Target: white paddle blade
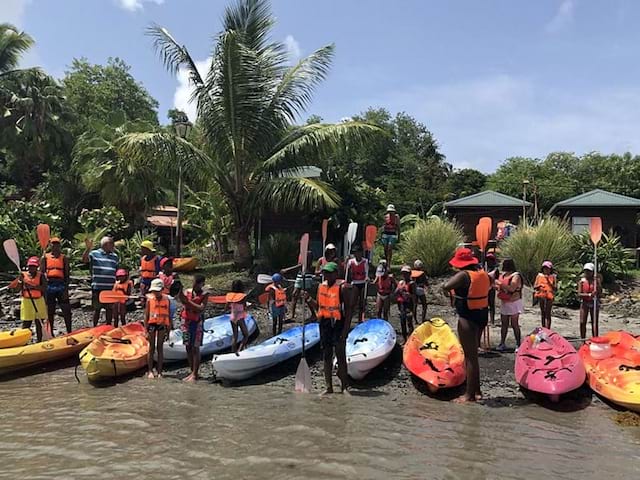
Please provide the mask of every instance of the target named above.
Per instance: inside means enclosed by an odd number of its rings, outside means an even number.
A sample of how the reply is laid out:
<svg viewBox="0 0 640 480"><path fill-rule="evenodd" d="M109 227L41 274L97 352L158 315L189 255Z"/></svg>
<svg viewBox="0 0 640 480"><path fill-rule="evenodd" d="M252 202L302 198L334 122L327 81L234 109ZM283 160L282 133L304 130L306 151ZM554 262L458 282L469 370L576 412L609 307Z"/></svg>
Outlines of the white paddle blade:
<svg viewBox="0 0 640 480"><path fill-rule="evenodd" d="M43 337L43 341L48 341L52 339L53 337L53 332L52 334L50 323L46 320L36 320L41 324L41 328Z"/></svg>
<svg viewBox="0 0 640 480"><path fill-rule="evenodd" d="M17 245L15 239L8 239L3 242L4 249L7 256L20 271L20 258Z"/></svg>
<svg viewBox="0 0 640 480"><path fill-rule="evenodd" d="M311 377L309 368L305 358L303 357L300 362L298 368L296 372L295 381L295 391L299 393L310 393L311 385Z"/></svg>
<svg viewBox="0 0 640 480"><path fill-rule="evenodd" d="M264 285L271 284L272 282L272 276L267 274L259 274L257 278L257 283L260 284Z"/></svg>

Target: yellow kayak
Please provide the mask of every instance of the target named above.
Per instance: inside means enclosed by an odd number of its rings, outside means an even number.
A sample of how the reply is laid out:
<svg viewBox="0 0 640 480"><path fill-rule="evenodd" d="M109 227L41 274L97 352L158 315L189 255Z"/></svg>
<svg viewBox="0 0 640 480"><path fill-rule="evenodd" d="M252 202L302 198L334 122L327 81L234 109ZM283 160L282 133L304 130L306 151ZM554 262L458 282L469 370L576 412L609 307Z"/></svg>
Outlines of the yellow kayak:
<svg viewBox="0 0 640 480"><path fill-rule="evenodd" d="M31 329L15 329L13 330L0 332L0 349L4 348L19 347L26 345L30 341L32 334Z"/></svg>
<svg viewBox="0 0 640 480"><path fill-rule="evenodd" d="M173 259L173 270L179 272L188 272L192 271L196 269L199 263L197 257L181 257Z"/></svg>
<svg viewBox="0 0 640 480"><path fill-rule="evenodd" d="M147 365L147 356L149 349L149 343L145 335L144 326L140 323L131 323L110 331L96 339L80 353L80 362L87 374L88 379L93 382L129 374L143 368Z"/></svg>
<svg viewBox="0 0 640 480"><path fill-rule="evenodd" d="M30 344L25 346L0 349L0 375L10 372L21 370L71 357L76 354L97 337L113 328L112 326L105 325L97 327L77 330L67 335L56 337L48 341Z"/></svg>

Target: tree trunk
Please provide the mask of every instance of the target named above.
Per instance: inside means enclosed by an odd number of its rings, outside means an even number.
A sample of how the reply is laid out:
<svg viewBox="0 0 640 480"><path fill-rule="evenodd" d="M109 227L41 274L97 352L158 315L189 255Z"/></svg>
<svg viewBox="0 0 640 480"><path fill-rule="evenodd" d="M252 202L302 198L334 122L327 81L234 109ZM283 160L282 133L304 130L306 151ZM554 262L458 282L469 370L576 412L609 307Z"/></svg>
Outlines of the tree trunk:
<svg viewBox="0 0 640 480"><path fill-rule="evenodd" d="M247 229L239 229L234 232L235 247L234 256L235 263L239 266L245 268L249 268L252 263L252 251L250 241L250 231Z"/></svg>

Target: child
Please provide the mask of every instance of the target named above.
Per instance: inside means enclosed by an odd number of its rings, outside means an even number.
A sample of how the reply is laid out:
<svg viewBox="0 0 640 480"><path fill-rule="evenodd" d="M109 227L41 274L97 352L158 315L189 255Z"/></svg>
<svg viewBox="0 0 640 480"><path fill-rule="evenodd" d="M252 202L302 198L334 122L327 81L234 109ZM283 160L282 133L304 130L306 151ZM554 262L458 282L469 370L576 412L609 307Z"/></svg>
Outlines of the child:
<svg viewBox="0 0 640 480"><path fill-rule="evenodd" d="M417 323L417 319L418 303L422 306L421 324L426 321L427 309L426 289L428 285L428 280L424 268L424 263L420 260L415 260L414 265L414 269L412 272L412 278L415 284L415 294L414 317Z"/></svg>
<svg viewBox="0 0 640 480"><path fill-rule="evenodd" d="M368 277L369 264L367 259L363 257L363 251L361 246L354 246L352 250L354 258L349 259L347 264L348 280L354 286L357 291L358 299L357 303L359 316L358 323L362 322L364 318L366 301L365 294L366 286L369 280Z"/></svg>
<svg viewBox="0 0 640 480"><path fill-rule="evenodd" d="M282 333L284 319L286 314L286 289L282 286L283 278L281 274L277 273L272 276L273 283L269 285L266 289L269 293L269 305L268 307L271 313L272 320L273 334L274 336L278 334Z"/></svg>
<svg viewBox="0 0 640 480"><path fill-rule="evenodd" d="M195 274L192 288L185 293L179 292L179 296L184 308L181 315L182 320L181 329L183 336L183 342L186 348L188 361L191 370L191 374L183 380L186 382L196 382L199 378L200 354L200 348L202 344L203 332L203 313L208 301L208 294L203 291L205 280L205 276L201 274Z"/></svg>
<svg viewBox="0 0 640 480"><path fill-rule="evenodd" d="M291 301L292 310L290 320L295 322L296 309L297 303L302 297L303 291L310 291L313 289L315 281L315 274L313 266L313 258L311 250L307 251L307 268L303 277L302 269L303 265L300 263L294 266L282 270L279 272L283 275L291 271L301 270L296 275Z"/></svg>
<svg viewBox="0 0 640 480"><path fill-rule="evenodd" d="M140 293L143 305L146 299L145 295L146 295L153 279L157 277L160 270L160 258L156 253L155 248L152 241L145 240L140 243L140 250L141 256L139 273L140 271Z"/></svg>
<svg viewBox="0 0 640 480"><path fill-rule="evenodd" d="M153 371L154 357L157 349L157 367L156 371L158 379L162 377L163 365L163 343L169 331L172 327L170 312L170 302L168 296L162 293L164 285L161 279L153 279L149 288L149 293L145 307L144 325L147 332L147 338L149 339L148 366L148 378L155 378Z"/></svg>
<svg viewBox="0 0 640 480"><path fill-rule="evenodd" d="M396 299L400 315L402 335L406 343L408 335L413 331L413 321L412 317L414 309L413 308L413 300L415 285L411 280L411 267L408 265L404 265L401 269L402 278L397 284L395 292Z"/></svg>
<svg viewBox="0 0 640 480"><path fill-rule="evenodd" d="M118 269L116 272L116 282L114 285L113 290L121 293L126 296L131 296L133 291L133 283L129 278L127 270L123 269ZM122 325L126 325L127 304L131 299L125 299L118 303L114 304L114 327L118 329L119 321Z"/></svg>
<svg viewBox="0 0 640 480"><path fill-rule="evenodd" d="M600 276L596 279L594 273L595 267L593 263L586 263L583 268L583 274L578 283L578 294L581 300L580 313L580 335L582 339L586 338L586 327L589 315L591 316L592 336L599 336L597 323L599 316L599 299L602 292L601 280Z"/></svg>
<svg viewBox="0 0 640 480"><path fill-rule="evenodd" d="M45 276L39 271L40 261L38 257L33 256L28 259L27 264L27 272L22 272L20 277L17 280L17 286L21 291L20 315L22 322L22 328L30 329L33 321L36 320L36 329L37 341L41 342L43 338L43 326L47 318L47 309L44 295L47 288L47 282Z"/></svg>
<svg viewBox="0 0 640 480"><path fill-rule="evenodd" d="M237 354L245 348L248 341L249 336L245 321L246 315L246 296L243 292L244 288L242 281L236 279L232 284L232 292L226 295L227 306L230 308L231 316L231 323L233 334L233 338L232 351ZM243 338L239 345L238 343L238 328L240 328Z"/></svg>
<svg viewBox="0 0 640 480"><path fill-rule="evenodd" d="M389 319L391 300L391 294L395 291L396 283L393 275L389 274L386 263L386 260L382 259L376 273L376 278L377 296L376 301L377 313L377 317L388 321Z"/></svg>
<svg viewBox="0 0 640 480"><path fill-rule="evenodd" d="M164 257L160 262L160 266L161 270L159 274L158 273L158 278L162 280L164 285L163 293L168 294L171 286L176 279L176 275L173 271L173 259L168 257Z"/></svg>
<svg viewBox="0 0 640 480"><path fill-rule="evenodd" d="M397 243L400 237L400 219L393 204L389 204L384 215L384 222L381 228L382 231L381 242L384 248L385 258L389 266L391 266L393 251L394 247Z"/></svg>
<svg viewBox="0 0 640 480"><path fill-rule="evenodd" d="M557 281L556 276L553 272L553 264L549 260L542 263L541 271L536 276L534 287L534 298L539 302L541 315L541 326L550 329L551 327L551 312L555 294L557 287Z"/></svg>
<svg viewBox="0 0 640 480"><path fill-rule="evenodd" d="M496 256L492 251L486 255L485 259L486 265L486 270L489 276L492 283L488 298L490 322L491 326L495 326L496 301L496 293L495 282L499 277L500 272L499 269Z"/></svg>

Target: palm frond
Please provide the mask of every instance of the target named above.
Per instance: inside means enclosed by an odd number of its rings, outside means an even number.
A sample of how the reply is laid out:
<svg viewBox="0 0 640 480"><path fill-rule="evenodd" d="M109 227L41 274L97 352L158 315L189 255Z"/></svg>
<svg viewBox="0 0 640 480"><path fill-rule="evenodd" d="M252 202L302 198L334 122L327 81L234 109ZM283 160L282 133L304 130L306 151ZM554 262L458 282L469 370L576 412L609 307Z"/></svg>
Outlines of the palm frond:
<svg viewBox="0 0 640 480"><path fill-rule="evenodd" d="M320 180L299 177L291 178L275 178L268 182L262 182L256 197L258 201L277 212L296 211L309 212L320 209L336 208L340 201L340 196L326 183Z"/></svg>
<svg viewBox="0 0 640 480"><path fill-rule="evenodd" d="M259 52L268 47L268 36L275 22L275 20L271 13L269 2L266 0L240 0L235 5L231 5L226 8L223 20L224 31L234 31L242 36L242 43L248 48Z"/></svg>
<svg viewBox="0 0 640 480"><path fill-rule="evenodd" d="M11 24L3 22L0 26L0 76L1 76L17 68L21 55L31 48L35 42L31 36L24 32L19 32L17 28Z"/></svg>

